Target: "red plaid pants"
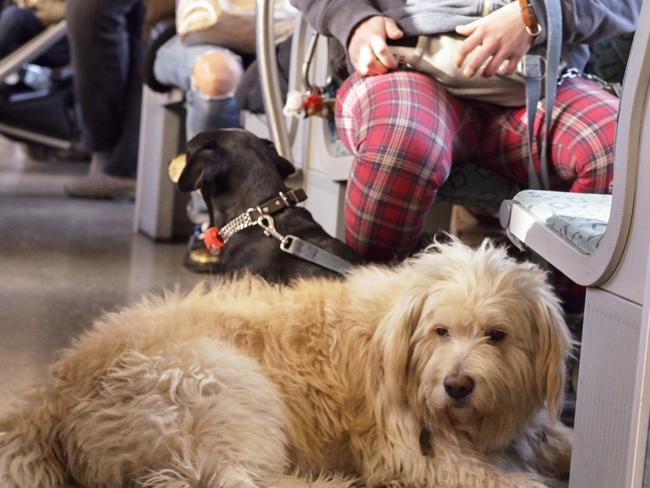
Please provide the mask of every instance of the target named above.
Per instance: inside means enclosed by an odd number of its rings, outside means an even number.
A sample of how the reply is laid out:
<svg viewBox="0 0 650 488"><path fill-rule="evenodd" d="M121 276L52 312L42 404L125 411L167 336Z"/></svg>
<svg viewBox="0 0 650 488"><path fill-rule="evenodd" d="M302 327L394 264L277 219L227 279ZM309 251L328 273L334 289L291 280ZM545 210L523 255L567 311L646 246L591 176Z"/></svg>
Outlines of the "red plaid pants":
<svg viewBox="0 0 650 488"><path fill-rule="evenodd" d="M421 236L425 215L434 201L437 189L447 180L452 164L475 162L524 184L528 182L527 118L525 108L506 108L457 98L447 93L440 84L425 75L415 72L400 71L364 78L355 73L338 90L336 106L336 125L343 141L353 154L354 159L348 183L345 208L346 242L368 259L384 260L407 255L415 249ZM549 141L549 172L553 189L579 192L606 193L611 181L618 99L604 91L596 84L580 78L566 80L558 89ZM533 145L534 159L539 171L543 107L537 113Z"/></svg>

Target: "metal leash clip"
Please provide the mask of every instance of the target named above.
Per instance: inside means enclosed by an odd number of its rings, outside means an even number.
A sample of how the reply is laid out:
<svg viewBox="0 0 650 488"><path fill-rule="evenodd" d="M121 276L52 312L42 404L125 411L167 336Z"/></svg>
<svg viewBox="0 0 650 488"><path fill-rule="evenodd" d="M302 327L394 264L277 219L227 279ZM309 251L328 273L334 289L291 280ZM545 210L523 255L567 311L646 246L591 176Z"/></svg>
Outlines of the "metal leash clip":
<svg viewBox="0 0 650 488"><path fill-rule="evenodd" d="M283 243L285 236L278 232L275 227L273 217L267 214L261 214L258 218L256 223L263 229L265 235L269 237L273 237L279 241Z"/></svg>
<svg viewBox="0 0 650 488"><path fill-rule="evenodd" d="M263 229L265 236L272 237L280 241L280 248L285 252L293 255L292 246L298 238L295 236L290 234L285 236L276 230L273 217L267 214L262 214L257 220L257 224Z"/></svg>
<svg viewBox="0 0 650 488"><path fill-rule="evenodd" d="M621 87L619 83L610 83L596 75L585 73L576 68L569 68L559 77L557 85L560 86L568 79L581 78L597 83L606 91L620 98L621 94Z"/></svg>
<svg viewBox="0 0 650 488"><path fill-rule="evenodd" d="M264 235L277 239L280 243L280 249L289 254L297 257L338 273L342 274L352 265L347 261L329 252L294 235L289 234L285 236L276 230L273 217L267 214L263 214L258 217L256 223L263 229Z"/></svg>

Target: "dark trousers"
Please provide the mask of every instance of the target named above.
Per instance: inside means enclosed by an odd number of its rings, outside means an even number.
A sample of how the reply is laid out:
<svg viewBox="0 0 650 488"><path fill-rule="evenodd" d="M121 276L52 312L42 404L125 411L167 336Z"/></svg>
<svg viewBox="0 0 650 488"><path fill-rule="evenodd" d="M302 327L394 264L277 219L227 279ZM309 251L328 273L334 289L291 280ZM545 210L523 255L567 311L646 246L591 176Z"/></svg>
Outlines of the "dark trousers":
<svg viewBox="0 0 650 488"><path fill-rule="evenodd" d="M103 171L114 176L134 177L136 172L142 84L142 67L143 53L142 26L144 18L144 6L141 0L67 0L66 5L66 14L75 78L75 83L83 127L84 142L91 152L110 153L110 159Z"/></svg>
<svg viewBox="0 0 650 488"><path fill-rule="evenodd" d="M7 4L0 12L0 60L8 55L40 33L44 30L43 24L37 19L32 10L28 9L20 8L12 4ZM37 63L53 67L58 67L69 63L69 55L66 41L61 41L51 48L37 60Z"/></svg>

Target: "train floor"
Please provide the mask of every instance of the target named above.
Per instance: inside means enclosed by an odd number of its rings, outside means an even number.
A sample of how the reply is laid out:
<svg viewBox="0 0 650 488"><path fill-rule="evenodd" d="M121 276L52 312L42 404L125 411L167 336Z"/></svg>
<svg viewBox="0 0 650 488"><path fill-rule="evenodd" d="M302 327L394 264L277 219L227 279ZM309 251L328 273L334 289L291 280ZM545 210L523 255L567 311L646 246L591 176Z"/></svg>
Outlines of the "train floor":
<svg viewBox="0 0 650 488"><path fill-rule="evenodd" d="M88 164L77 162L40 162L29 159L18 145L0 138L0 393L0 412L8 407L12 390L37 382L46 376L48 367L75 336L91 325L92 321L102 313L135 302L148 293L158 293L167 288L189 289L205 277L185 270L181 263L186 243L155 243L146 237L133 232L133 203L128 201L98 201L71 199L65 196L64 185L83 175Z"/></svg>

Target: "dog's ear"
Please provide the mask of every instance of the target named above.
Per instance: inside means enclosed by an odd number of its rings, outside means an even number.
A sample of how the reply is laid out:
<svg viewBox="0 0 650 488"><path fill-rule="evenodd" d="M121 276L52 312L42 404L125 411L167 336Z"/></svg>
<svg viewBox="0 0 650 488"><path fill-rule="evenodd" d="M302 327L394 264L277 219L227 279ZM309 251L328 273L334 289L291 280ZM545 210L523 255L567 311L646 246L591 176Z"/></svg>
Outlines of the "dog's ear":
<svg viewBox="0 0 650 488"><path fill-rule="evenodd" d="M228 163L227 159L223 157L215 147L209 145L201 148L187 155L185 164L177 180L177 184L180 191L185 192L193 191L197 189L207 182L212 181L220 175L225 174L228 169Z"/></svg>
<svg viewBox="0 0 650 488"><path fill-rule="evenodd" d="M202 158L192 157L186 157L186 162L177 180L177 185L180 191L185 192L190 192L199 188L203 181L203 175L205 168L205 162Z"/></svg>
<svg viewBox="0 0 650 488"><path fill-rule="evenodd" d="M289 177L295 172L295 168L292 163L287 160L276 153L274 158L274 162L283 180Z"/></svg>
<svg viewBox="0 0 650 488"><path fill-rule="evenodd" d="M555 419L559 416L563 402L566 371L566 363L572 343L570 333L564 320L559 302L553 293L546 287L540 292L540 298L535 305L535 320L538 328L537 355L535 363L535 377L539 383L538 387L540 396L545 402L550 416Z"/></svg>
<svg viewBox="0 0 650 488"><path fill-rule="evenodd" d="M426 297L425 293L416 286L412 285L402 292L393 306L388 313L380 322L372 338L379 350L382 372L379 388L384 389L380 394L384 400L397 405L402 401L405 390L406 378L411 351L410 346L411 339L420 318Z"/></svg>
<svg viewBox="0 0 650 488"><path fill-rule="evenodd" d="M293 164L286 159L279 155L277 151L273 142L267 139L259 138L264 144L271 154L271 158L283 180L290 176L295 172L295 168Z"/></svg>
<svg viewBox="0 0 650 488"><path fill-rule="evenodd" d="M168 167L168 174L170 178L173 183L177 184L183 171L186 166L187 162L187 153L183 153L176 156L170 163Z"/></svg>

